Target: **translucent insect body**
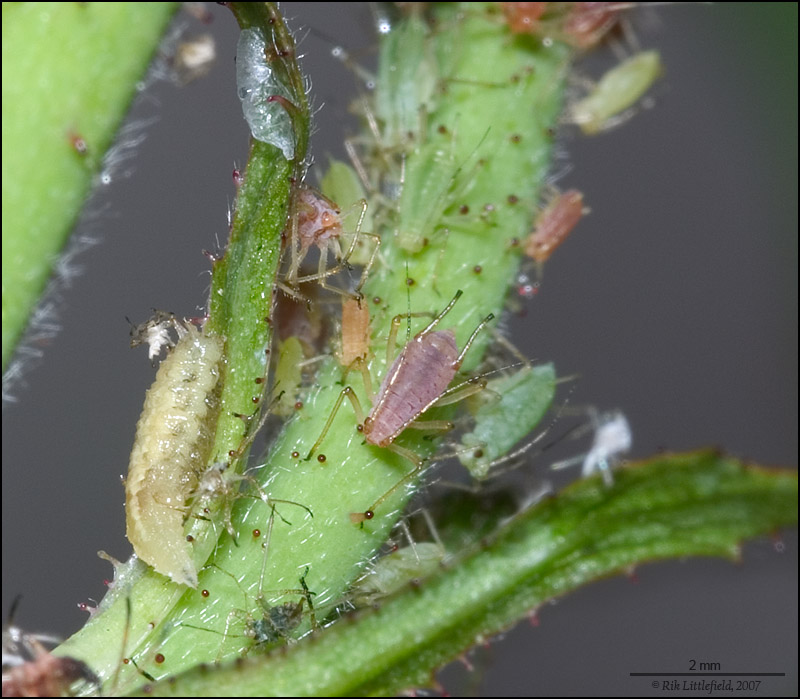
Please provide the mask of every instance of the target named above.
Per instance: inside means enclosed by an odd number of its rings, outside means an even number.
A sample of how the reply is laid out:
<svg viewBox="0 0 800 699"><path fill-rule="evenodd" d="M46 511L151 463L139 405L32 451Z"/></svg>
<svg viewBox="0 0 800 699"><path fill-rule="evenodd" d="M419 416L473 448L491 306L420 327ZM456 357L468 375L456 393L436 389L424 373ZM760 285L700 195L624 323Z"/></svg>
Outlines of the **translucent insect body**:
<svg viewBox="0 0 800 699"><path fill-rule="evenodd" d="M592 91L585 97L572 106L570 115L571 121L577 124L585 134L591 135L618 125L630 118L633 113L631 109L663 72L659 53L655 51L645 51L632 56L605 73Z"/></svg>
<svg viewBox="0 0 800 699"><path fill-rule="evenodd" d="M362 211L355 231L351 233L352 239L346 252L342 254L340 239L344 235L340 210L337 204L312 188L301 186L296 189L293 195L290 236L291 256L290 266L285 276L285 284L280 285L288 294L300 298L299 284L316 280L322 287L354 299L360 298L360 290L366 280L380 245L379 236L360 231L366 210L366 202L360 202ZM360 236L370 237L375 243L373 251L366 264L354 293L328 285L326 280L346 267ZM316 274L300 275L300 268L311 247L317 247L319 251L318 270ZM328 268L328 252L333 250L338 264Z"/></svg>
<svg viewBox="0 0 800 699"><path fill-rule="evenodd" d="M249 28L241 31L237 46L236 67L238 95L242 103L244 116L249 126L253 138L273 145L282 150L285 158L290 161L294 156L295 147L294 132L290 116L280 101L269 99L276 96L291 100L291 93L278 79L274 70L267 60L267 46L264 36L256 29Z"/></svg>
<svg viewBox="0 0 800 699"><path fill-rule="evenodd" d="M206 335L191 325L174 322L180 338L160 366L154 383L147 393L131 455L126 483L127 536L138 557L175 582L197 587L197 575L189 544L184 535L187 502L196 490L199 478L205 469L213 438L211 427L217 407L216 389L223 353L223 341L220 337ZM159 344L164 337L156 334Z"/></svg>
<svg viewBox="0 0 800 699"><path fill-rule="evenodd" d="M410 582L428 577L437 571L445 555L443 547L439 544L431 542L423 542L400 548L380 558L371 565L368 570L352 584L350 596L353 603L358 607L371 605L405 588Z"/></svg>

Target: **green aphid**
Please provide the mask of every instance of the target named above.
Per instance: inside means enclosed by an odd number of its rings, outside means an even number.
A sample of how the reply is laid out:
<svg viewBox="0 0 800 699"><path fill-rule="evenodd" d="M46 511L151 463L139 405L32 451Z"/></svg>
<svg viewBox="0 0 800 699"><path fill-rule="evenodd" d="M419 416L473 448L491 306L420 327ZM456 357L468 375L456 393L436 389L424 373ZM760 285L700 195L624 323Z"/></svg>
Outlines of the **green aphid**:
<svg viewBox="0 0 800 699"><path fill-rule="evenodd" d="M375 90L374 105L375 115L381 125L382 146L388 150L405 145L412 139L419 138L421 125L425 123L425 114L432 112L435 106L434 101L438 87L439 75L426 24L418 15L414 14L383 38L381 45L381 56L379 72Z"/></svg>
<svg viewBox="0 0 800 699"><path fill-rule="evenodd" d="M655 51L648 51L635 54L604 74L594 89L584 98L572 106L571 120L578 125L585 134L593 134L616 125L626 120L628 116L625 112L641 98L663 71L659 53Z"/></svg>
<svg viewBox="0 0 800 699"><path fill-rule="evenodd" d="M369 606L401 590L414 581L423 579L433 574L439 567L445 555L444 549L437 543L427 542L401 548L379 559L361 576L351 586L351 601L358 607Z"/></svg>
<svg viewBox="0 0 800 699"><path fill-rule="evenodd" d="M486 478L495 462L507 455L510 450L536 427L551 405L555 392L556 376L552 363L539 366L527 367L513 374L490 380L485 391L475 397L481 401L472 411L476 426L462 437L462 444L470 449L459 456L461 462L477 480Z"/></svg>
<svg viewBox="0 0 800 699"><path fill-rule="evenodd" d="M446 210L452 204L458 170L455 162L451 140L448 136L444 142L440 137L423 145L413 151L407 158L405 180L398 203L398 221L402 222L398 231L397 241L402 248L411 252L418 252L430 241Z"/></svg>

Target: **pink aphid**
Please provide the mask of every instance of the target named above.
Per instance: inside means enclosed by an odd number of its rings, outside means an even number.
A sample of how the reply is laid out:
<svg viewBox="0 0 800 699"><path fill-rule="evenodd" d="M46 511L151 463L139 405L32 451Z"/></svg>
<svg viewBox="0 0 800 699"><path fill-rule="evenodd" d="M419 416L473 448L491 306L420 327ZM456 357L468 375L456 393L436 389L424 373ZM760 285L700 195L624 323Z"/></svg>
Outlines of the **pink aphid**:
<svg viewBox="0 0 800 699"><path fill-rule="evenodd" d="M299 273L300 266L313 245L320 250L319 269L319 279L323 279L333 273L333 270L327 270L327 257L329 249L333 248L339 259L341 255L341 249L338 241L342 233L341 212L337 204L320 193L305 186L297 190L295 197L295 214L292 233L292 261L286 276L287 284L296 288L300 280Z"/></svg>
<svg viewBox="0 0 800 699"><path fill-rule="evenodd" d="M387 448L405 428L438 400L452 381L460 365L459 354L453 331L449 329L416 336L396 359L380 386L378 400L373 406L363 425L363 432L368 443Z"/></svg>
<svg viewBox="0 0 800 699"><path fill-rule="evenodd" d="M281 285L284 291L297 298L304 298L298 291L299 284L316 280L322 287L354 299L361 299L360 289L365 281L378 249L380 242L379 237L373 234L362 232L360 228L366 212L366 202L361 202L362 210L356 229L352 234L352 240L347 250L343 256L339 240L343 233L341 211L336 203L315 190L307 187L299 187L294 194L293 213L291 227L291 262L285 278L286 283ZM355 293L327 285L326 279L345 267L355 248L358 238L363 235L375 240L375 248L363 272ZM318 271L314 274L300 275L300 266L310 250L315 245L319 251ZM338 264L328 268L328 254L331 249L334 253Z"/></svg>
<svg viewBox="0 0 800 699"><path fill-rule="evenodd" d="M298 192L297 215L297 229L300 241L301 251L306 252L312 245L316 245L322 251L333 241L337 241L342 232L340 210L334 202L323 195L305 187Z"/></svg>
<svg viewBox="0 0 800 699"><path fill-rule="evenodd" d="M578 48L587 49L597 44L617 22L621 11L626 8L631 6L631 3L609 2L575 2L564 23L563 31L567 41Z"/></svg>
<svg viewBox="0 0 800 699"><path fill-rule="evenodd" d="M557 247L561 245L578 223L586 211L583 205L583 194L577 190L572 189L558 195L548 204L538 217L533 231L528 238L525 244L525 254L540 263L546 262Z"/></svg>
<svg viewBox="0 0 800 699"><path fill-rule="evenodd" d="M634 5L628 2L504 2L502 8L512 34L529 34L541 37L551 37L565 42L579 49L588 49L596 45L616 23L621 11Z"/></svg>
<svg viewBox="0 0 800 699"><path fill-rule="evenodd" d="M515 34L535 34L539 32L539 20L547 8L547 2L502 2L502 9L508 23L510 30Z"/></svg>
<svg viewBox="0 0 800 699"><path fill-rule="evenodd" d="M344 397L348 397L353 405L359 425L367 443L389 449L412 462L415 467L364 512L350 514L351 520L357 523L374 517L374 509L401 485L406 482L422 469L424 460L411 450L393 443L407 427L443 431L453 428L452 422L440 420L416 421L419 417L435 404L442 405L449 404L483 389L486 382L471 381L448 389L477 334L494 316L490 314L482 320L459 353L453 330L435 330L436 326L452 308L463 293L459 290L444 310L406 344L391 366L384 378L369 414L365 418L360 402L350 386L344 388L320 437L309 452L308 459L322 442ZM401 319L422 314L405 314L393 318L386 357L390 360ZM366 386L371 385L366 367L362 363Z"/></svg>

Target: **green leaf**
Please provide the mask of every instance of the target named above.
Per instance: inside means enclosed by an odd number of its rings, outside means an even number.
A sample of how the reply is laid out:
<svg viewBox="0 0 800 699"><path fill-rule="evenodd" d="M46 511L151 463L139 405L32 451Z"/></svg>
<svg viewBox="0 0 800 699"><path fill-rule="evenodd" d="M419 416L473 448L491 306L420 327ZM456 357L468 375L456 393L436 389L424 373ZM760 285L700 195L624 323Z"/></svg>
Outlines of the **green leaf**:
<svg viewBox="0 0 800 699"><path fill-rule="evenodd" d="M111 142L177 3L3 3L2 10L2 192L2 279L2 359L4 368L50 275L52 264L72 227ZM79 137L87 147L81 154L72 143Z"/></svg>

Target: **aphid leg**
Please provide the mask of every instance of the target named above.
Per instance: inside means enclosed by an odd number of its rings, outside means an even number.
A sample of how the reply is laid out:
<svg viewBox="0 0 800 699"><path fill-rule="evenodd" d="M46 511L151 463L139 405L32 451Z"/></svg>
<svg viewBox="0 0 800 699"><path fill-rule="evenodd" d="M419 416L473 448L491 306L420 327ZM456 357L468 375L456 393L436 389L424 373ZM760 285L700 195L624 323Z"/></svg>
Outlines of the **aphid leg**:
<svg viewBox="0 0 800 699"><path fill-rule="evenodd" d="M280 401L285 391L281 390L278 395L273 397L266 406L262 409L260 405L252 415L246 416L235 413L235 415L244 419L249 423L252 419L258 415L258 419L255 423L255 427L248 425L243 436L243 440L237 448L230 455L231 462L235 461L241 458L254 441L258 433L265 424L274 408ZM262 414L257 414L260 409Z"/></svg>
<svg viewBox="0 0 800 699"><path fill-rule="evenodd" d="M407 425L405 429L414 429L424 431L439 431L444 432L452 430L455 426L453 422L448 420L414 420Z"/></svg>
<svg viewBox="0 0 800 699"><path fill-rule="evenodd" d="M367 203L363 198L358 204L361 208L358 221L354 230L351 235L351 240L346 252L342 254L340 243L334 238L328 241L327 245L320 247L320 254L317 273L312 275L296 276L295 281L298 284L316 280L322 288L359 301L364 297L360 291L366 281L380 249L380 236L360 230L367 210ZM359 241L363 236L371 239L374 243L373 250L364 268L354 293L327 284L327 278L334 275L349 266L349 260L355 251ZM328 251L332 247L336 253L337 264L332 267L327 266ZM343 236L348 234L344 231Z"/></svg>
<svg viewBox="0 0 800 699"><path fill-rule="evenodd" d="M397 489L411 480L424 468L425 461L420 456L410 449L400 446L395 443L391 443L385 448L413 463L414 467L410 472L405 475L387 491L372 504L368 509L363 512L353 513L349 515L351 522L358 524L373 518L377 507L393 494ZM424 429L424 427L419 427L419 429Z"/></svg>
<svg viewBox="0 0 800 699"><path fill-rule="evenodd" d="M367 262L362 271L362 273L358 283L355 288L355 290L358 295L363 297L361 290L366 282L370 271L379 253L381 240L377 234L369 233L361 233L362 236L366 236L372 239L375 243L373 250ZM354 235L354 242L356 241L356 237Z"/></svg>
<svg viewBox="0 0 800 699"><path fill-rule="evenodd" d="M358 154L353 140L349 139L345 139L344 146L348 156L365 189L372 192L373 187L371 182L369 180L366 169L362 160Z"/></svg>
<svg viewBox="0 0 800 699"><path fill-rule="evenodd" d="M378 248L380 244L380 239L377 235L366 233L361 230L368 206L366 199L360 199L354 206L360 207L360 211L355 230L351 232L352 239L346 253L342 256L340 248L336 252L337 265L327 270L320 270L321 273L325 271L325 276L329 276L335 274L346 266L348 261L355 250L360 235L368 235L378 240ZM305 277L299 277L298 282L305 280ZM340 247L337 240L333 239L337 247ZM350 214L344 213L341 218L347 217ZM348 233L343 230L340 235L345 235Z"/></svg>
<svg viewBox="0 0 800 699"><path fill-rule="evenodd" d="M360 402L352 388L347 385L340 393L320 435L305 458L306 462L312 457L316 450L324 440L340 408L345 397L350 400L359 425L363 425L365 420L365 414Z"/></svg>
<svg viewBox="0 0 800 699"><path fill-rule="evenodd" d="M438 271L446 250L449 239L450 229L445 227L441 229L444 239L440 247L439 253L433 268L431 288L435 293L440 294L437 285L438 275Z"/></svg>
<svg viewBox="0 0 800 699"><path fill-rule="evenodd" d="M488 382L485 378L473 377L449 389L436 401L435 406L439 407L455 403L467 398L486 389Z"/></svg>
<svg viewBox="0 0 800 699"><path fill-rule="evenodd" d="M363 198L359 203L361 211L346 253L342 254L339 238L347 233L343 229L341 212L337 204L320 193L306 187L296 188L293 198L293 212L291 216L291 233L290 237L291 263L285 278L286 284L296 292L298 285L304 282L316 281L321 287L349 298L361 300L360 289L363 285L376 256L380 243L380 238L376 235L361 231L368 205ZM329 284L328 278L349 266L349 260L362 236L371 238L375 244L375 248L362 275L355 293ZM312 245L319 249L318 269L316 274L300 275L300 267ZM335 253L337 264L328 268L328 255L331 250Z"/></svg>
<svg viewBox="0 0 800 699"><path fill-rule="evenodd" d="M526 357L516 346L516 345L495 328L491 330L494 342L498 343L512 355L519 363L517 366L521 365L525 369L531 367L531 360Z"/></svg>
<svg viewBox="0 0 800 699"><path fill-rule="evenodd" d="M492 320L494 319L494 314L490 313L482 320L473 332L464 346L455 363L457 369L460 367L466 354L470 348L479 332ZM457 295L445 311L452 307L452 305L458 297Z"/></svg>

